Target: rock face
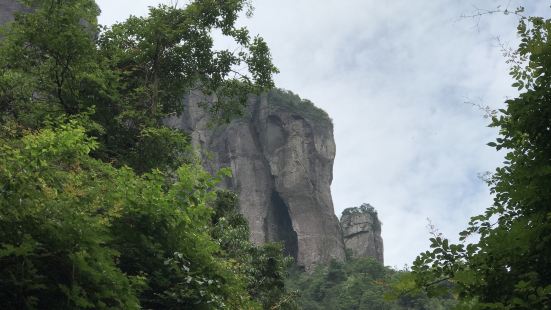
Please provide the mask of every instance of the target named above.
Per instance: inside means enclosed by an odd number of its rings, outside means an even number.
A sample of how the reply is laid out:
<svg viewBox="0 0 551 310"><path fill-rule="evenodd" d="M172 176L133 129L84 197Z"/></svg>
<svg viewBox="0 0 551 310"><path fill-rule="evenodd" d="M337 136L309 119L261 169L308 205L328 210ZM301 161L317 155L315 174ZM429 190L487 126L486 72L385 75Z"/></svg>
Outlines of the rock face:
<svg viewBox="0 0 551 310"><path fill-rule="evenodd" d="M383 241L381 235L381 223L376 212L373 207L368 204L364 204L356 208L349 208L344 210L340 220L345 246L353 257L372 257L384 265L384 260Z"/></svg>
<svg viewBox="0 0 551 310"><path fill-rule="evenodd" d="M239 194L241 212L249 222L252 241L258 244L274 241L283 241L288 254L294 257L299 266L309 269L316 264L328 262L333 259L341 261L346 257L338 220L335 216L330 189L335 148L332 123L326 113L314 107L312 103L288 92L276 90L266 95L251 98L248 112L245 116L226 125L213 128L209 124L209 118L199 104L206 99L197 93L187 97L184 113L166 121L170 126L182 129L190 133L194 144L200 149L207 169L213 171L223 167L231 167L234 176L223 185Z"/></svg>
<svg viewBox="0 0 551 310"><path fill-rule="evenodd" d="M0 25L4 25L4 24L13 20L14 19L14 15L16 12L27 11L29 10L17 1L15 0L0 0Z"/></svg>

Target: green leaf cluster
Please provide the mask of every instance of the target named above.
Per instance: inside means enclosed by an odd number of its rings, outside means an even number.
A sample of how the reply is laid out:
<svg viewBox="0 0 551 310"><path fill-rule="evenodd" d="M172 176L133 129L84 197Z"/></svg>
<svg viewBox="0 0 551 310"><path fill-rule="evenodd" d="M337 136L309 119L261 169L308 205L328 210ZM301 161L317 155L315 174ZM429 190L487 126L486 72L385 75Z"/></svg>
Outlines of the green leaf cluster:
<svg viewBox="0 0 551 310"><path fill-rule="evenodd" d="M347 209L343 210L342 215L363 214L369 214L375 218L377 218L378 214L376 210L373 206L368 203L365 203L358 207L345 208Z"/></svg>
<svg viewBox="0 0 551 310"><path fill-rule="evenodd" d="M184 165L176 171L177 178L167 189L164 175L158 171L138 176L130 168L117 168L90 157L89 152L98 147L98 143L86 136L85 129L73 121L54 129L45 129L27 134L19 140L2 140L0 174L2 189L0 200L0 267L2 276L0 298L3 307L48 309L105 308L136 309L143 307L157 309L175 309L184 307L241 309L254 306L246 290L244 277L230 268L227 261L219 255L219 245L211 239L209 227L213 210L207 206L217 198L213 188L220 178L209 175L199 165Z"/></svg>
<svg viewBox="0 0 551 310"><path fill-rule="evenodd" d="M187 140L184 133L163 127L163 121L168 116L182 112L184 98L192 92L200 92L212 98L203 104L216 120L227 121L242 114L249 94L273 87L272 74L278 71L271 62L269 49L262 38L251 36L246 28L236 27L235 23L241 11L250 5L244 0L220 1L196 0L183 7L162 5L150 8L149 16L134 17L110 27L100 27L96 21L99 10L93 0L60 0L30 1L24 2L32 8L31 13L18 14L14 22L3 27L0 51L0 102L1 122L15 121L24 128L38 129L46 122L64 115L78 116L86 113L88 133L97 138L101 146L94 151L94 156L121 167L127 165L141 174L155 168L174 168L190 161L185 143L176 142ZM216 30L235 43L235 49L216 50L212 33Z"/></svg>
<svg viewBox="0 0 551 310"><path fill-rule="evenodd" d="M151 8L148 16L131 18L110 28L97 26L98 6L91 0L26 0L27 9L1 30L0 53L0 309L283 309L292 304L293 295L286 292L283 281L289 262L279 245L256 246L250 243L247 223L238 213L235 195L217 191L217 184L232 173L226 168L213 177L202 168L185 133L164 126L165 116L181 112L186 93L197 90L217 98L207 107L213 115L226 121L239 114L246 103L246 94L272 87L271 75L277 71L271 62L269 50L261 37L251 37L246 28L236 28L235 22L241 11L250 7L246 0L222 1L197 0L182 8L163 5ZM234 40L239 48L235 51L213 49L212 33L215 29ZM244 66L246 70L239 72L235 68Z"/></svg>
<svg viewBox="0 0 551 310"><path fill-rule="evenodd" d="M372 258L356 258L343 263L334 261L327 265L319 266L311 273L297 270L293 270L287 284L290 290L296 290L299 295L298 301L300 309L321 309L343 309L372 310L425 309L429 310L448 309L453 306L455 302L451 296L445 296L445 298L431 299L424 293L418 291L404 296L392 295L397 289L411 289L411 282L407 285L406 279L411 278L410 273L405 271L396 271L384 266Z"/></svg>

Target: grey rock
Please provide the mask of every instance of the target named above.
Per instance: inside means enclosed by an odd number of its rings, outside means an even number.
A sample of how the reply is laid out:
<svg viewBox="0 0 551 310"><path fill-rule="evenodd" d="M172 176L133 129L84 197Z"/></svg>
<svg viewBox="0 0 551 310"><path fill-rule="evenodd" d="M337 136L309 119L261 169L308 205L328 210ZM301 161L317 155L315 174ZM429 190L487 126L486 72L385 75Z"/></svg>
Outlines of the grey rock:
<svg viewBox="0 0 551 310"><path fill-rule="evenodd" d="M17 0L0 0L0 27L10 22L14 21L16 13L29 13L33 12L33 8L26 6L22 4ZM84 19L80 19L80 24L90 33L90 37L94 40L97 40L99 33L95 26L91 24L91 23Z"/></svg>
<svg viewBox="0 0 551 310"><path fill-rule="evenodd" d="M17 12L25 12L29 11L28 7L26 7L19 2L15 0L0 0L0 25L3 25L14 20L14 14Z"/></svg>
<svg viewBox="0 0 551 310"><path fill-rule="evenodd" d="M298 265L308 270L318 264L326 263L334 259L341 261L345 259L344 247L338 220L334 213L330 189L335 151L332 122L324 112L314 107L311 102L302 100L293 94L278 90L265 95L251 97L246 115L226 125L213 127L207 113L200 107L200 103L213 99L194 93L187 97L184 111L181 115L168 118L167 123L172 127L182 129L190 133L194 145L199 149L206 167L212 172L223 167L230 167L233 172L233 178L226 180L223 186L237 192L240 200L241 212L249 222L252 241L258 244L276 241L282 241L288 254L294 257Z"/></svg>
<svg viewBox="0 0 551 310"><path fill-rule="evenodd" d="M372 257L384 265L384 254L383 241L381 235L381 223L376 212L373 207L368 204L364 204L357 208L349 208L344 210L340 220L344 241L345 247L353 257Z"/></svg>

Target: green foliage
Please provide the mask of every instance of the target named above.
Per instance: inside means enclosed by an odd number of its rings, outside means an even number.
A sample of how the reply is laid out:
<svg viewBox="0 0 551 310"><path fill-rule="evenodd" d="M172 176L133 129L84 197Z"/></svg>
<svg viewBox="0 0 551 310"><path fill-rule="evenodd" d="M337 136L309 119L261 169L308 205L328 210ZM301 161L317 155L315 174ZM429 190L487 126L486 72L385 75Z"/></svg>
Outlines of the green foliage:
<svg viewBox="0 0 551 310"><path fill-rule="evenodd" d="M292 263L292 258L284 256L282 244L270 243L258 246L249 241L249 228L246 220L239 212L237 198L233 193L225 191L219 191L214 210L213 224L211 233L222 249L221 256L231 262L237 273L244 274L249 294L266 309L295 309L296 293L286 291L284 280L287 276L287 269Z"/></svg>
<svg viewBox="0 0 551 310"><path fill-rule="evenodd" d="M213 188L220 178L211 176L198 165L185 165L177 170L177 180L165 190L165 177L159 172L138 176L128 168L117 169L90 157L89 152L97 147L97 143L86 136L84 128L72 122L60 127L27 134L20 140L2 140L0 178L3 184L0 199L0 269L3 276L0 280L2 307L73 309L78 308L125 308L179 309L183 307L240 309L252 307L243 277L235 272L225 260L216 255L219 251L219 245L211 239L209 228L212 210L206 206L217 198Z"/></svg>
<svg viewBox="0 0 551 310"><path fill-rule="evenodd" d="M0 268L0 299L3 308L52 308L61 309L84 308L96 308L100 309L113 307L134 309L138 308L138 300L135 294L141 279L127 276L115 265L115 259L119 255L116 249L104 246L111 238L107 223L113 210L104 210L117 188L114 169L88 158L88 152L97 147L97 143L85 136L83 128L70 124L62 126L59 130L47 129L37 133L25 135L21 140L2 140L0 150L0 177L2 188L0 199ZM111 177L98 178L99 174Z"/></svg>
<svg viewBox="0 0 551 310"><path fill-rule="evenodd" d="M359 258L343 263L333 261L328 266L320 266L310 273L295 270L289 279L287 284L289 288L298 291L300 295L298 300L300 308L305 310L314 309L370 309L425 309L429 310L440 309L448 309L455 303L450 297L431 300L423 293L418 293L407 296L397 297L392 300L384 297L394 292L391 287L403 283L397 279L409 276L409 272L397 272L380 264L372 258Z"/></svg>
<svg viewBox="0 0 551 310"><path fill-rule="evenodd" d="M14 22L3 28L0 44L0 229L0 309L235 309L282 308L291 301L283 286L283 279L288 262L279 245L255 246L249 242L247 222L238 215L235 202L217 195L216 184L231 173L225 168L213 177L197 163L187 136L182 132L165 127L162 121L168 114L181 112L183 96L194 89L219 97L208 109L221 119L228 120L239 114L246 101L246 94L272 86L271 74L275 72L266 43L259 37L251 38L245 28L233 26L241 10L249 7L246 1L193 1L185 8L161 6L152 9L147 17L134 17L109 29L98 27L96 20L99 10L92 0L23 1L33 10L17 16ZM216 29L235 40L241 52L214 51L211 32ZM238 64L248 68L236 78L231 76Z"/></svg>
<svg viewBox="0 0 551 310"><path fill-rule="evenodd" d="M462 301L461 309L551 309L551 190L551 82L551 45L550 41L551 21L536 17L524 18L520 20L518 28L521 43L508 61L511 66L511 76L517 81L512 85L521 91L518 97L506 101L508 107L500 110L492 119L491 126L499 128L500 136L496 141L488 144L493 148L507 150L503 167L498 168L488 182L492 192L495 196L493 205L481 215L472 218L467 229L460 233L461 244L453 244L439 236L431 239L431 250L421 254L413 265L416 287L438 293L441 280L446 279L454 283L453 291ZM467 243L466 238L475 234L480 240L473 243Z"/></svg>
<svg viewBox="0 0 551 310"><path fill-rule="evenodd" d="M97 60L94 39L96 20L99 10L93 0L70 0L58 1L51 0L47 1L25 1L34 8L33 14L18 14L15 21L3 30L0 52L0 100L3 119L16 118L21 124L31 128L38 128L46 118L59 116L66 113L73 114L85 111L92 103L91 99L102 73Z"/></svg>
<svg viewBox="0 0 551 310"><path fill-rule="evenodd" d="M272 65L269 50L261 37L251 38L246 28L237 28L234 24L240 12L246 4L244 0L224 1L214 1L196 0L184 8L162 5L150 8L148 17L131 17L124 22L115 25L101 33L98 41L99 53L109 72L105 77L111 87L102 100L106 101L98 109L98 119L116 135L101 136L105 146L104 158L114 157L123 164L134 164L126 160L135 152L139 152L144 130L161 125L165 116L182 112L184 97L191 91L199 91L207 95L214 95L217 99L203 104L215 119L227 121L241 114L248 95L274 86L271 77L278 70ZM214 40L211 33L215 28L234 41L239 52L214 49ZM238 72L236 68L247 68Z"/></svg>
<svg viewBox="0 0 551 310"><path fill-rule="evenodd" d="M193 162L195 155L188 136L183 132L166 127L148 127L141 130L136 139L134 147L125 155L125 162L134 169L137 173L144 173L156 168L162 171L174 171L182 165Z"/></svg>
<svg viewBox="0 0 551 310"><path fill-rule="evenodd" d="M332 121L327 113L323 110L317 107L308 99L302 99L297 95L290 91L279 89L272 89L268 94L268 100L273 109L283 109L300 115L309 120L313 121L316 125L325 126L332 126Z"/></svg>
<svg viewBox="0 0 551 310"><path fill-rule="evenodd" d="M373 216L374 217L378 217L378 214L374 207L367 203L365 203L358 207L346 208L342 213L342 215L361 214L367 213Z"/></svg>
<svg viewBox="0 0 551 310"><path fill-rule="evenodd" d="M250 37L247 28L237 28L234 24L240 12L249 6L245 0L223 1L197 0L182 8L162 5L151 8L147 17L131 17L126 21L107 28L97 26L96 19L99 10L93 0L49 0L45 1L26 1L33 8L31 13L19 14L15 21L3 29L3 39L0 43L0 122L5 123L14 120L25 128L38 129L46 121L64 115L76 115L89 112L89 133L98 138L101 146L94 151L94 156L119 166L128 165L141 174L156 168L163 170L191 161L187 146L174 140L186 141L176 130L162 129L165 116L182 112L184 97L192 90L215 96L216 100L206 103L206 107L216 119L227 121L242 113L248 94L271 88L273 84L271 76L278 70L272 64L269 49L261 37ZM234 40L238 51L213 49L212 30L220 30L224 36ZM159 147L157 152L141 151L149 147ZM236 68L245 68L238 72Z"/></svg>

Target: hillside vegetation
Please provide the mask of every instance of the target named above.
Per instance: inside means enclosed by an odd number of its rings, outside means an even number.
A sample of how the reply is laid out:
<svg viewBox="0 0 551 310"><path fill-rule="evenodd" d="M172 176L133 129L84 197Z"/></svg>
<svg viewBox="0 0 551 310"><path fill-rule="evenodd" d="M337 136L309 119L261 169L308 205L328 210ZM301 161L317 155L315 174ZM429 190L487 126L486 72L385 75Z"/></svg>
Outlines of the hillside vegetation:
<svg viewBox="0 0 551 310"><path fill-rule="evenodd" d="M271 74L276 71L271 62L268 48L260 37L250 37L246 29L234 27L234 23L241 11L248 9L246 1L194 1L183 8L163 6L151 8L147 17L134 17L108 28L98 26L96 20L99 10L92 0L24 1L33 9L31 14L17 14L15 21L3 27L0 51L0 309L279 309L289 304L290 296L285 290L283 281L288 262L278 244L256 246L250 243L246 221L238 215L236 197L215 188L220 179L232 174L226 169L213 176L203 170L185 133L163 126L162 118L180 111L185 93L198 88L205 93L216 93L221 100L206 107L212 115L224 121L238 115L248 94L272 87ZM210 31L217 28L243 48L240 53L214 49ZM239 80L229 78L233 65L248 67Z"/></svg>
<svg viewBox="0 0 551 310"><path fill-rule="evenodd" d="M307 99L303 99L299 96L290 91L276 88L268 92L268 100L274 109L282 109L302 116L307 119L308 119L321 126L332 126L332 121L327 112L315 106L313 102Z"/></svg>
<svg viewBox="0 0 551 310"><path fill-rule="evenodd" d="M551 19L523 16L521 7L514 13L520 17L518 32L521 42L508 61L519 96L506 100L506 107L489 115L501 136L488 146L507 151L504 163L487 180L495 199L483 214L473 217L456 244L437 234L431 240L431 250L420 254L409 271L394 271L366 257L317 267L311 274L295 270L279 244L253 245L249 240L249 228L239 209L236 194L218 189L217 184L232 173L226 168L212 175L204 170L186 133L162 125L167 116L180 113L184 96L195 89L219 99L204 106L213 118L227 123L244 112L249 95L270 91L274 87L272 75L277 72L265 40L234 24L241 14L253 12L248 0L195 0L183 7L161 5L150 9L149 13L105 28L97 24L99 9L93 0L23 0L30 13L17 14L15 21L1 28L0 49L0 309L453 309L551 309ZM333 126L328 114L289 91L275 90L268 93L274 108L287 109L323 126ZM237 50L215 50L212 32L216 30L237 44ZM366 206L362 212L375 212Z"/></svg>
<svg viewBox="0 0 551 310"><path fill-rule="evenodd" d="M286 283L289 290L297 292L297 303L300 309L309 310L327 310L331 309L354 310L399 310L403 309L430 310L441 310L453 308L456 304L455 299L450 295L437 298L429 298L425 293L419 292L398 297L393 295L394 288L402 277L409 277L409 271L396 271L382 265L372 258L362 258L350 259L346 262L333 262L328 265L320 266L311 274L298 271L293 269Z"/></svg>

